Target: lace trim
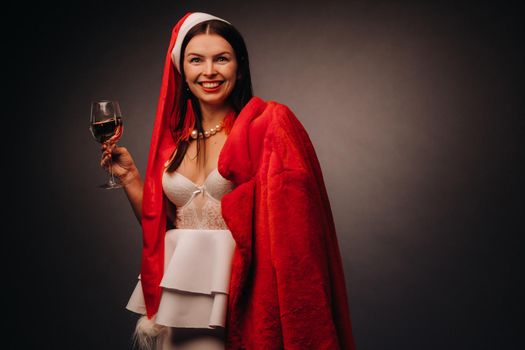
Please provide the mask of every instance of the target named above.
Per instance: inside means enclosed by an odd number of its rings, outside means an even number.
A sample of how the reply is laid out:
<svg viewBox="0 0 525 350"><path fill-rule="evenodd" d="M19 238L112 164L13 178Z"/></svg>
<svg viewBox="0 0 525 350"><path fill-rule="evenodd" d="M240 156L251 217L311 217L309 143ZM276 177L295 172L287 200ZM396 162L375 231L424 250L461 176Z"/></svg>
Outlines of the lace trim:
<svg viewBox="0 0 525 350"><path fill-rule="evenodd" d="M175 228L188 229L228 229L228 228L222 216L220 202L207 199L201 206L196 206L193 201L181 208L177 208L175 223Z"/></svg>

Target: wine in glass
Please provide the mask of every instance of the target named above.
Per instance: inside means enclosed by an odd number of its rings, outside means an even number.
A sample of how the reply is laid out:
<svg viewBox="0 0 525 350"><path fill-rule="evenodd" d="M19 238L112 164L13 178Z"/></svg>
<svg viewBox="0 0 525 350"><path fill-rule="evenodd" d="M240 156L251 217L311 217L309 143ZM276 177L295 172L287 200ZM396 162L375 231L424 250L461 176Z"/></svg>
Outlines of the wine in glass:
<svg viewBox="0 0 525 350"><path fill-rule="evenodd" d="M109 145L110 142L115 142L119 140L123 131L123 124L121 111L118 101L100 100L91 103L90 130L96 141L102 144L105 143ZM110 174L108 182L98 187L108 189L120 188L123 186L118 179L113 174L112 170L111 157L109 160L109 172Z"/></svg>

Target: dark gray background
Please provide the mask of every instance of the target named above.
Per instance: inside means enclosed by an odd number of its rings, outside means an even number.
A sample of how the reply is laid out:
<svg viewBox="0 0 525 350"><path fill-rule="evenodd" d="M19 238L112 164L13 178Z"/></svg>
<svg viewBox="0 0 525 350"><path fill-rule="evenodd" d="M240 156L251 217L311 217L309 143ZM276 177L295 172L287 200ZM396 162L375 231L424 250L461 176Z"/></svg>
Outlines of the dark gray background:
<svg viewBox="0 0 525 350"><path fill-rule="evenodd" d="M14 146L24 151L8 185L8 205L22 207L22 219L15 215L6 218L22 223L5 236L18 238L18 244L7 246L8 290L15 293L15 303L8 302L8 317L15 317L15 348L98 349L128 349L136 316L124 309L140 269L141 231L122 190L104 191L95 187L108 177L98 165L100 150L88 131L89 102L99 97L120 100L126 127L120 144L130 149L143 175L165 57L172 27L186 11L206 11L228 20L242 32L249 48L255 95L289 105L308 131L321 163L335 219L344 266L357 349L516 349L521 342L517 322L522 295L517 292L521 253L523 176L520 166L524 111L520 92L523 82L523 16L514 5L505 4L448 2L350 1L294 2L196 1L142 2L77 2L69 7L46 4L6 7L5 14L17 23L4 31L13 47L4 70L13 80L16 121L26 126Z"/></svg>

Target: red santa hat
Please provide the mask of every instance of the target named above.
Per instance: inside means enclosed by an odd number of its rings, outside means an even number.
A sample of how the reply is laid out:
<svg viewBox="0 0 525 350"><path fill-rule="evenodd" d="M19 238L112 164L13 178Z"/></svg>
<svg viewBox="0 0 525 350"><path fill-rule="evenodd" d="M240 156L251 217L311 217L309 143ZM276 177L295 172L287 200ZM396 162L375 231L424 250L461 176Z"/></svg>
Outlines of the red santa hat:
<svg viewBox="0 0 525 350"><path fill-rule="evenodd" d="M142 207L142 219L143 245L141 271L141 281L147 312L149 318L156 314L160 301L161 291L160 284L164 268L164 239L166 228L166 208L162 185L162 175L166 161L169 160L179 142L188 139L195 125L195 117L190 99L186 101L188 106L182 130L175 131L175 127L179 124L180 116L179 93L178 89L181 83L181 76L179 64L182 42L189 31L197 24L210 20L219 20L229 23L224 20L208 14L199 12L193 13L188 12L178 22L173 29L169 47L166 57L156 115L154 123L144 184ZM231 127L232 121L225 121L225 131L228 132L226 125Z"/></svg>

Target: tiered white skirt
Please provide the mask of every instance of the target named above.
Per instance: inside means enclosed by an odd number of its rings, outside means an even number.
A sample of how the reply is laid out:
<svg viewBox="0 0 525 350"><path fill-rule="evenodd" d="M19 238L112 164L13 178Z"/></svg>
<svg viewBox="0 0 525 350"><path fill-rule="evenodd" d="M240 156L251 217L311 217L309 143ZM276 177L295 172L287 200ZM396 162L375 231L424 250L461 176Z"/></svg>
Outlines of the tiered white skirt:
<svg viewBox="0 0 525 350"><path fill-rule="evenodd" d="M235 242L229 230L175 229L166 231L165 244L165 258L164 275L160 285L162 289L161 299L155 323L169 327L208 328L225 327L226 321L232 260L235 247ZM144 315L146 311L143 293L139 275L139 280L130 298L126 308L131 311Z"/></svg>

